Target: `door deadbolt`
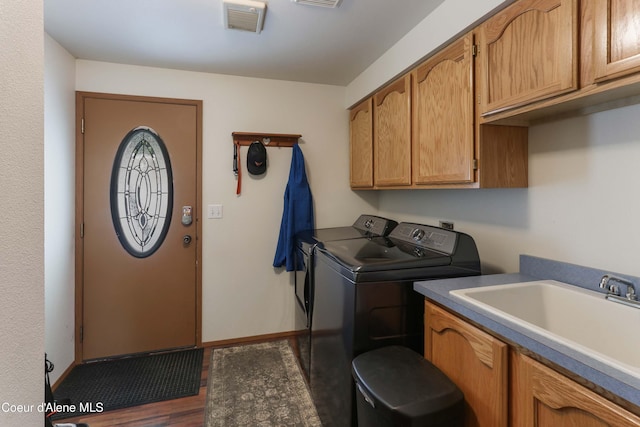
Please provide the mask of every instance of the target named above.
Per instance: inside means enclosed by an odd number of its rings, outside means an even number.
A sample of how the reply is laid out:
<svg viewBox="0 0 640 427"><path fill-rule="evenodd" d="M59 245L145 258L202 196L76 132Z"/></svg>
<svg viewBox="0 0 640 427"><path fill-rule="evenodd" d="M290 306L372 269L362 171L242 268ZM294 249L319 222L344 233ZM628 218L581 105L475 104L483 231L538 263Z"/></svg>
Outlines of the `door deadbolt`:
<svg viewBox="0 0 640 427"><path fill-rule="evenodd" d="M192 236L190 235L184 235L183 240L184 245L188 245L190 244L192 240Z"/></svg>
<svg viewBox="0 0 640 427"><path fill-rule="evenodd" d="M182 210L182 214L181 223L186 226L191 225L193 220L192 213L192 207L190 206L183 206Z"/></svg>

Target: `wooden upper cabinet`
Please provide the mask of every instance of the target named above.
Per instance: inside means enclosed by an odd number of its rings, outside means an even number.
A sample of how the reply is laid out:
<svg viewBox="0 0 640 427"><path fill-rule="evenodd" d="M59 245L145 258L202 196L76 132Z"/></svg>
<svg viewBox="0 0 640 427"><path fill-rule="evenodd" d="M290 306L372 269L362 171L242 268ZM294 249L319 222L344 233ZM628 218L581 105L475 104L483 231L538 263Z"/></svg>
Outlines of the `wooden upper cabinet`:
<svg viewBox="0 0 640 427"><path fill-rule="evenodd" d="M622 76L640 71L640 0L594 0L593 4L594 12L594 47L593 52L595 81L598 82Z"/></svg>
<svg viewBox="0 0 640 427"><path fill-rule="evenodd" d="M425 358L435 365L459 387L465 396L465 427L506 427L508 423L508 345L446 311L428 302L425 302Z"/></svg>
<svg viewBox="0 0 640 427"><path fill-rule="evenodd" d="M380 187L407 186L411 184L411 79L409 73L379 91L374 96L374 185Z"/></svg>
<svg viewBox="0 0 640 427"><path fill-rule="evenodd" d="M534 101L562 94L578 89L578 19L577 0L519 0L487 20L479 28L479 50L478 55L480 79L480 111L483 116L524 105Z"/></svg>
<svg viewBox="0 0 640 427"><path fill-rule="evenodd" d="M369 188L373 187L373 103L372 98L369 98L350 110L350 184L352 188Z"/></svg>
<svg viewBox="0 0 640 427"><path fill-rule="evenodd" d="M440 184L473 182L474 138L473 78L472 34L463 37L412 71L414 81L412 111L413 117L412 122L413 130L412 175L414 184Z"/></svg>
<svg viewBox="0 0 640 427"><path fill-rule="evenodd" d="M640 425L640 418L596 394L579 384L532 359L521 354L513 354L511 358L512 366L512 416L511 424L515 426L528 427L546 427L569 426L592 427L636 427Z"/></svg>

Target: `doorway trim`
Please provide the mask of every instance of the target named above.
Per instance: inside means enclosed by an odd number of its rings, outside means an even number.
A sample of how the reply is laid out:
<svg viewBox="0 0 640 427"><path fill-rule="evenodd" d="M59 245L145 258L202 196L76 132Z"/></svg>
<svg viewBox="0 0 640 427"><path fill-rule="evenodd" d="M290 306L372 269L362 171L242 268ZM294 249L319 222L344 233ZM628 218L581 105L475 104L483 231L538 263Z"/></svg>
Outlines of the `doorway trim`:
<svg viewBox="0 0 640 427"><path fill-rule="evenodd" d="M84 99L91 98L177 104L196 106L196 210L194 208L196 256L196 305L195 309L196 319L195 331L196 347L202 347L202 268L201 264L202 254L202 220L201 216L202 204L202 100L177 99L169 98L126 95L92 92L76 91L76 125L75 194L75 297L74 354L75 358L74 365L81 364L83 360L82 333L83 309L83 273L84 247L83 234L84 212L84 125L83 121Z"/></svg>

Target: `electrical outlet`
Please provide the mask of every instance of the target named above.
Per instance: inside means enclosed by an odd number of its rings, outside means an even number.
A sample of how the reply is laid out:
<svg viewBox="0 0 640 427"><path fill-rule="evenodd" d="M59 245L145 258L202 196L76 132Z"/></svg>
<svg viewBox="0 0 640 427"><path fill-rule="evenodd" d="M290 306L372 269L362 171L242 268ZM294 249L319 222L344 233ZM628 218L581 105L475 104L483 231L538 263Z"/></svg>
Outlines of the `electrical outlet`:
<svg viewBox="0 0 640 427"><path fill-rule="evenodd" d="M210 219L221 219L223 216L223 205L221 204L212 204L208 205L207 217Z"/></svg>
<svg viewBox="0 0 640 427"><path fill-rule="evenodd" d="M450 221L440 221L439 224L440 227L449 230L453 230L454 228L454 223Z"/></svg>

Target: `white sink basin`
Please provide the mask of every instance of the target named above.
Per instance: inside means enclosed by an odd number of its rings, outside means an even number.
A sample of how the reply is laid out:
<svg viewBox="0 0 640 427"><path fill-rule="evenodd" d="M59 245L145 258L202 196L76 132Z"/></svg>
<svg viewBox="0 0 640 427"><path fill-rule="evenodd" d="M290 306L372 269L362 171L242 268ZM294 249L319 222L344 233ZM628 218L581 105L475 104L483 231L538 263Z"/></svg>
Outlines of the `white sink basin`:
<svg viewBox="0 0 640 427"><path fill-rule="evenodd" d="M449 291L450 294L496 315L588 355L640 379L640 339L638 339L638 327L640 327L640 309L626 306L605 299L604 294L550 280L546 280Z"/></svg>

